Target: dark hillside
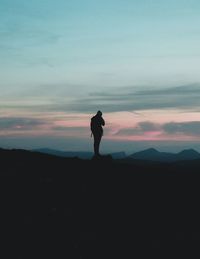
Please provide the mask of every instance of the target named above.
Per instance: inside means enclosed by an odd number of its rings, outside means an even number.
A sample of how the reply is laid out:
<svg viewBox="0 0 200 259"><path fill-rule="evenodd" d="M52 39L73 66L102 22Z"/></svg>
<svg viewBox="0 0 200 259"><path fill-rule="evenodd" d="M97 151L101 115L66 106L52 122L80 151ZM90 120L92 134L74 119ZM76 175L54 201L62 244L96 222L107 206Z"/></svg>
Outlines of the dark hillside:
<svg viewBox="0 0 200 259"><path fill-rule="evenodd" d="M4 226L2 247L6 247L7 255L1 258L92 258L136 258L165 257L170 258L176 255L172 252L175 248L180 254L189 253L190 257L195 248L200 244L200 215L198 206L200 198L199 177L200 161L179 162L171 164L151 163L133 163L129 164L117 162L108 157L98 160L84 160L69 158L55 157L50 155L20 150L0 150L1 174L1 187L2 221Z"/></svg>

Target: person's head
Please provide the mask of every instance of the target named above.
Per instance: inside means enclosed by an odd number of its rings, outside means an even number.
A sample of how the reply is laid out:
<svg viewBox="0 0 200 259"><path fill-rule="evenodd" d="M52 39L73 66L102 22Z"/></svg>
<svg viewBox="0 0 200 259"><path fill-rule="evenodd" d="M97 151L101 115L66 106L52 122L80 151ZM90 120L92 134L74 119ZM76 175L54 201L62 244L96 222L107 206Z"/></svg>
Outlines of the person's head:
<svg viewBox="0 0 200 259"><path fill-rule="evenodd" d="M102 116L102 112L99 110L97 113L98 116Z"/></svg>

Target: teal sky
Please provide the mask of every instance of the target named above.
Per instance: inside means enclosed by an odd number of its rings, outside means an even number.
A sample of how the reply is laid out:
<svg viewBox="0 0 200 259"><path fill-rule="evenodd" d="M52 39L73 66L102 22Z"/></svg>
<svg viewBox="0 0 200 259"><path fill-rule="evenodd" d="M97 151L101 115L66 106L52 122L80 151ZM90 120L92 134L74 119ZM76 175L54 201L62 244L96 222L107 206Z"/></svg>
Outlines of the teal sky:
<svg viewBox="0 0 200 259"><path fill-rule="evenodd" d="M200 62L200 2L196 0L139 0L106 0L97 1L89 0L42 0L0 0L0 87L1 91L0 120L6 120L14 118L16 124L16 118L37 119L42 116L43 120L48 120L51 113L51 120L60 114L74 114L82 116L93 114L100 108L112 118L112 113L121 112L144 111L154 110L167 114L169 109L178 110L171 121L176 122L180 112L199 111L198 102L200 95L200 76L199 72ZM151 122L158 123L158 119L151 118ZM77 127L83 127L81 118L80 125L76 124ZM8 137L4 130L3 137ZM196 122L198 116L193 114ZM133 101L129 99L132 94ZM149 117L144 119L149 122ZM134 95L138 97L134 101ZM127 128L127 121L124 127ZM148 91L152 91L150 95Z"/></svg>

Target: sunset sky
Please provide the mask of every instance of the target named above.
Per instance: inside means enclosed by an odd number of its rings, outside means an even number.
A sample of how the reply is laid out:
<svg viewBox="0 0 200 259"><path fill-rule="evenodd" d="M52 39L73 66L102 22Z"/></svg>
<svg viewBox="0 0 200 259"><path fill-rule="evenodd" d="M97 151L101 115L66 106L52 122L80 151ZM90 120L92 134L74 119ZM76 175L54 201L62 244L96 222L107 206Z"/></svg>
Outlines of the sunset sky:
<svg viewBox="0 0 200 259"><path fill-rule="evenodd" d="M103 0L99 1L89 0L0 0L0 147L9 148L33 148L46 147L64 150L71 150L92 151L92 143L89 126L91 117L100 109L106 122L104 137L101 148L102 152L126 151L131 152L150 147L155 147L161 150L179 151L184 148L193 148L200 151L200 21L200 0Z"/></svg>

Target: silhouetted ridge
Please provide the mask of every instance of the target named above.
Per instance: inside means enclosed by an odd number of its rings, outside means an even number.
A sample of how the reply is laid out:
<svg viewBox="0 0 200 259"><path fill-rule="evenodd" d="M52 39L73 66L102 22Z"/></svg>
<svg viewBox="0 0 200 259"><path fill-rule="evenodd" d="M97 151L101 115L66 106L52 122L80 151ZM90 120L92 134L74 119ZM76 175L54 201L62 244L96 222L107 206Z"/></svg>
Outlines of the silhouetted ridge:
<svg viewBox="0 0 200 259"><path fill-rule="evenodd" d="M137 152L136 152L129 156L128 155L127 157L125 152L118 152L107 154L111 155L113 159L123 160L125 162L130 162L133 160L143 161L162 162L169 162L184 161L191 160L200 159L200 153L193 149L186 149L178 153L161 152L157 150L154 148L150 148L145 150ZM33 152L37 152L41 154L45 154L66 158L73 158L88 159L92 159L94 153L90 152L72 151L62 151L46 148L39 148L41 149L35 149L30 151ZM1 147L0 151L8 152L7 151L9 150L3 149ZM18 150L19 152L25 152L21 149ZM12 149L12 151L18 151L16 150L18 149ZM104 156L106 155L105 153Z"/></svg>
<svg viewBox="0 0 200 259"><path fill-rule="evenodd" d="M1 221L3 226L1 230L2 237L1 248L7 243L6 256L1 258L29 258L59 258L86 259L103 258L107 259L114 258L155 258L155 254L170 258L176 248L187 247L190 255L196 245L199 252L200 234L199 236L200 225L199 221L200 215L198 205L200 198L200 190L199 186L200 178L200 160L184 161L173 163L154 163L142 160L140 164L132 158L132 164L121 162L125 160L113 160L111 156L103 156L93 160L84 160L76 158L67 158L23 150L6 150L0 149L0 174L7 177L1 177ZM161 153L151 149L147 153L156 154ZM136 255L137 250L140 256Z"/></svg>
<svg viewBox="0 0 200 259"><path fill-rule="evenodd" d="M122 159L126 158L126 153L124 152L114 152L116 153L111 153L112 158L115 159Z"/></svg>
<svg viewBox="0 0 200 259"><path fill-rule="evenodd" d="M199 154L196 150L192 149L187 149L185 150L184 150L178 153L177 156L178 160L187 160L200 159L200 152Z"/></svg>
<svg viewBox="0 0 200 259"><path fill-rule="evenodd" d="M34 149L33 151L42 153L49 154L62 157L77 157L83 159L91 159L93 157L93 153L92 152L80 151L61 151L53 149L45 148L42 148L38 149ZM126 153L124 152L115 152L110 154L111 155L113 159L122 159L126 157Z"/></svg>
<svg viewBox="0 0 200 259"><path fill-rule="evenodd" d="M77 157L83 159L91 159L93 155L93 153L91 152L71 151L62 151L46 148L43 148L39 149L34 149L33 151L49 154L62 157Z"/></svg>
<svg viewBox="0 0 200 259"><path fill-rule="evenodd" d="M130 158L135 159L152 161L167 162L172 162L186 160L191 160L200 159L200 153L193 149L190 149L184 150L178 153L160 152L157 150L153 148L150 148L139 152L133 153L130 157Z"/></svg>
<svg viewBox="0 0 200 259"><path fill-rule="evenodd" d="M160 152L153 148L148 148L150 149L142 150L144 151L137 152L131 155L131 158L136 159L146 160L155 161L170 161L172 159L173 155L173 154L165 152Z"/></svg>

